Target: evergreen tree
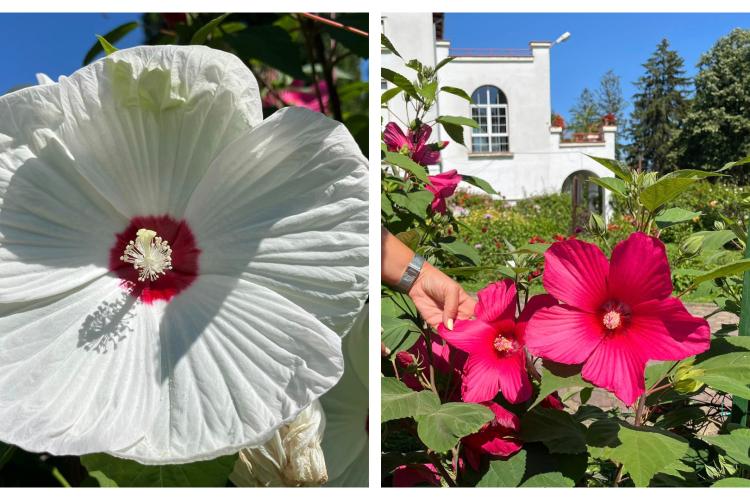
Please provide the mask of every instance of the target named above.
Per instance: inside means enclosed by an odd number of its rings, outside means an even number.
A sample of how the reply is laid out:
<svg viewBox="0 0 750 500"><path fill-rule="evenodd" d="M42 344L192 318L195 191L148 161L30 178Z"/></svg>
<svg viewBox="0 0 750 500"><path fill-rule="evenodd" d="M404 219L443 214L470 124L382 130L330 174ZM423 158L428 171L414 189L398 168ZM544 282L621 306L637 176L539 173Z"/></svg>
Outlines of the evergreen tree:
<svg viewBox="0 0 750 500"><path fill-rule="evenodd" d="M596 131L601 119L594 95L588 88L584 88L578 99L577 103L570 109L571 119L570 128L575 132L580 132L584 133Z"/></svg>
<svg viewBox="0 0 750 500"><path fill-rule="evenodd" d="M600 81L600 86L596 93L596 102L598 113L601 117L609 115L614 116L618 129L615 148L616 152L616 157L619 159L621 151L620 138L626 126L624 113L627 103L622 94L620 79L610 68L602 77Z"/></svg>
<svg viewBox="0 0 750 500"><path fill-rule="evenodd" d="M695 79L695 93L679 139L683 150L682 165L695 168L715 169L727 163L750 155L750 30L736 28L728 35L718 40L714 46L700 58L698 65L698 73ZM750 171L737 169L733 174L738 181L750 182Z"/></svg>
<svg viewBox="0 0 750 500"><path fill-rule="evenodd" d="M664 39L658 45L656 50L643 66L646 73L635 82L638 91L634 96L633 109L628 130L631 143L626 147L627 161L634 166L641 166L645 169L666 172L676 169L680 154L677 148L677 138L687 110L687 88L689 81L684 75L684 61L676 51L670 49L668 40Z"/></svg>

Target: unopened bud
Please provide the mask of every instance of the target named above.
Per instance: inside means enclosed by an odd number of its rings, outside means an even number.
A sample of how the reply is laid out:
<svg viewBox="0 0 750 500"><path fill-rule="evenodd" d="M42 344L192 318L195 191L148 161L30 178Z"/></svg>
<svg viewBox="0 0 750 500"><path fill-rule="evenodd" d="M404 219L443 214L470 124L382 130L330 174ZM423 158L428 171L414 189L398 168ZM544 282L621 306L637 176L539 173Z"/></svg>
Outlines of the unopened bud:
<svg viewBox="0 0 750 500"><path fill-rule="evenodd" d="M695 380L695 377L703 375L704 370L691 366L693 365L689 363L679 366L673 378L675 391L682 394L689 394L697 391L704 385L702 381Z"/></svg>
<svg viewBox="0 0 750 500"><path fill-rule="evenodd" d="M591 213L588 224L589 229L592 233L600 235L604 235L607 231L607 227L602 217L595 213Z"/></svg>
<svg viewBox="0 0 750 500"><path fill-rule="evenodd" d="M692 257L698 255L702 249L702 245L704 240L704 236L699 234L694 234L687 237L681 244L679 248L680 253L685 257Z"/></svg>

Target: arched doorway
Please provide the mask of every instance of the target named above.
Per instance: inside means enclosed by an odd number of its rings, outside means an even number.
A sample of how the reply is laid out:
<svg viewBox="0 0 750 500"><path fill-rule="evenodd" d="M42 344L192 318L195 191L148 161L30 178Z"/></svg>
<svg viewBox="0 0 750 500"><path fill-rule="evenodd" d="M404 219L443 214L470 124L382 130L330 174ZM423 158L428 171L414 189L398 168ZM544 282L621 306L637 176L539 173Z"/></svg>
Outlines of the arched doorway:
<svg viewBox="0 0 750 500"><path fill-rule="evenodd" d="M583 226L587 223L591 213L595 213L605 216L604 189L600 186L590 181L591 178L599 178L596 174L592 172L584 170L580 170L570 174L564 181L562 187L562 192L571 194L573 209L573 217L572 226Z"/></svg>

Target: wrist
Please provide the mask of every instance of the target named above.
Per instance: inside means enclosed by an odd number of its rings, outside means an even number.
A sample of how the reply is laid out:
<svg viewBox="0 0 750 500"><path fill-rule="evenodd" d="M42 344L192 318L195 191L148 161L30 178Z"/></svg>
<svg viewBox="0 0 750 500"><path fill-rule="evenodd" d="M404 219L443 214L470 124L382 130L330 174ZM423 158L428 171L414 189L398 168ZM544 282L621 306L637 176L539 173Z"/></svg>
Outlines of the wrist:
<svg viewBox="0 0 750 500"><path fill-rule="evenodd" d="M398 283L394 285L394 288L401 293L408 293L413 289L419 278L425 265L427 264L425 259L420 254L414 254L411 260L402 274Z"/></svg>

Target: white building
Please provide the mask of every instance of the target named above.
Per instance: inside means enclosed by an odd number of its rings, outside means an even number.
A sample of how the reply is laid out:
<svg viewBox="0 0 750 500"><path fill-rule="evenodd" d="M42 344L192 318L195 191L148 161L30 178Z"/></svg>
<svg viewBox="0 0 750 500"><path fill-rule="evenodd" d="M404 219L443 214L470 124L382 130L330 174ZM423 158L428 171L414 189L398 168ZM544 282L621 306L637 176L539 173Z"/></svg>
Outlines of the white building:
<svg viewBox="0 0 750 500"><path fill-rule="evenodd" d="M574 140L563 140L562 128L551 126L550 61L552 42L530 42L528 49L461 49L451 47L451 42L442 38L444 15L427 13L409 14L384 14L382 21L383 31L406 61L415 58L432 67L449 55L457 58L438 71L439 85L462 88L472 97L472 105L462 98L446 93L440 93L435 113L442 115L469 116L481 124L479 130L465 127L464 136L467 147L452 142L442 153L442 164L435 168L441 171L455 169L464 174L477 176L486 180L505 198L512 201L536 195L570 190L576 176L581 179L591 176L607 177L613 174L585 155L614 158L616 126L603 126L598 133L577 135ZM382 49L382 66L391 69L411 78L415 73L387 49ZM586 196L598 211L609 205L602 190L593 183L585 183L590 191ZM391 113L406 121L404 100L397 97L389 103L390 111L383 111L384 122L395 121ZM439 127L435 140L451 140L445 132ZM383 90L391 85L382 81Z"/></svg>

